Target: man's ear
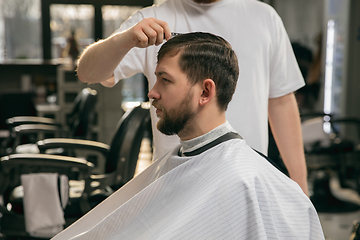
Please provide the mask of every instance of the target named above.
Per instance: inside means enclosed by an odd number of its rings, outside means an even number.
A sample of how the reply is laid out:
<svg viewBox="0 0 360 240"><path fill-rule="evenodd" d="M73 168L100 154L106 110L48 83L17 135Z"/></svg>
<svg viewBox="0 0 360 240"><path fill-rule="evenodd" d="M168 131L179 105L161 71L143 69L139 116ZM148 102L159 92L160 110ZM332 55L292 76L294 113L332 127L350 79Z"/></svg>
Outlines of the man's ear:
<svg viewBox="0 0 360 240"><path fill-rule="evenodd" d="M207 79L203 81L202 86L202 93L201 95L199 104L202 106L211 101L215 96L215 84L213 80L211 79Z"/></svg>

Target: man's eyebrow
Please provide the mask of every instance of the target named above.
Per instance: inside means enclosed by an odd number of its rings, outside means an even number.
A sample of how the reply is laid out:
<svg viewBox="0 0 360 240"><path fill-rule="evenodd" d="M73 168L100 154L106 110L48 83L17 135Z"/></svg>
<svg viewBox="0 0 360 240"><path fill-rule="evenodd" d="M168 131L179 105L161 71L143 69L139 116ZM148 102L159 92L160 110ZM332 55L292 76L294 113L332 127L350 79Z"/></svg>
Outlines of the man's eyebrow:
<svg viewBox="0 0 360 240"><path fill-rule="evenodd" d="M158 72L153 73L157 76L160 76L164 74L168 74L166 72L162 71Z"/></svg>

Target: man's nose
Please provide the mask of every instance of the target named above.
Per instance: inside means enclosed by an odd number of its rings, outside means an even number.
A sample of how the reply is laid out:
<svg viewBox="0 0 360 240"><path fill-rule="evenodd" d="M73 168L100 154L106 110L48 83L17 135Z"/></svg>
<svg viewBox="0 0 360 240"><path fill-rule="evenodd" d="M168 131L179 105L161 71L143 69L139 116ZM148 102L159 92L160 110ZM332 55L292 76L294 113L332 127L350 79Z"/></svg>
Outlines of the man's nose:
<svg viewBox="0 0 360 240"><path fill-rule="evenodd" d="M149 99L158 99L156 100L160 99L160 94L159 94L157 90L156 92L155 86L149 91L148 95Z"/></svg>

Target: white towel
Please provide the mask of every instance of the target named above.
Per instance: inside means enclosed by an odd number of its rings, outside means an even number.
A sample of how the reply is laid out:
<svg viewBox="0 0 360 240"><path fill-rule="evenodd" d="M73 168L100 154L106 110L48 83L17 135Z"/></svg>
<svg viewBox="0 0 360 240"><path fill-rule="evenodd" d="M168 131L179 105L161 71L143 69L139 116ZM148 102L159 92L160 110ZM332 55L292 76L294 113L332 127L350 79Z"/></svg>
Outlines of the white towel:
<svg viewBox="0 0 360 240"><path fill-rule="evenodd" d="M16 147L15 152L18 153L40 153L40 151L36 144L22 144L24 145L20 145Z"/></svg>
<svg viewBox="0 0 360 240"><path fill-rule="evenodd" d="M61 231L65 222L63 209L66 205L68 200L68 180L67 176L60 176L60 190L58 185L59 177L58 173L34 173L32 174L25 174L21 176L21 180L24 191L24 195L23 199L26 231L32 236L37 237L43 237L47 238L52 237ZM61 192L61 200L60 202L59 191Z"/></svg>

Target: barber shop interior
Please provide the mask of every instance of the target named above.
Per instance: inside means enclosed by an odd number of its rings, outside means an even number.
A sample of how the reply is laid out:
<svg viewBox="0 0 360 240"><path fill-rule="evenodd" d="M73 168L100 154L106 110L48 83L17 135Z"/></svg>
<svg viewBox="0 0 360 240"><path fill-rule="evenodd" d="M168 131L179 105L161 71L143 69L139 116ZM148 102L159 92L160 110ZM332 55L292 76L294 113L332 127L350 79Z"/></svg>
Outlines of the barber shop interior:
<svg viewBox="0 0 360 240"><path fill-rule="evenodd" d="M229 1L254 5L259 4L260 8L268 9L282 21L285 34L284 40L279 45L288 45L290 57L281 60L286 72L272 74L274 66L269 66L267 78L292 77L287 63L293 58L302 83L287 93L294 97L299 115L294 121L299 123L299 131L283 127L287 135L281 136L271 128L276 119L265 120L260 128L267 134L265 151L261 150L282 173L294 183L305 199L314 208L324 238L313 237L305 233L301 239L351 240L360 239L360 0L220 0L216 1L174 0L0 0L0 240L74 239L68 235L61 235L61 231L80 229L84 224L77 224L88 216L99 215L98 206L111 204L107 199L118 191L130 192L128 183L140 176L160 155L155 156L154 150L166 149L166 141L157 142L156 118L159 110L152 112L152 97L149 92L154 85L137 67L132 73L121 75L122 68L133 68L130 64L123 67L119 63L122 59L112 61L105 49L101 55L85 58L93 49L88 47L118 34L126 33L136 22L130 21L124 29L119 28L130 19L136 19L142 9L174 2L201 2L199 6L216 3L216 8L222 7L219 3ZM150 237L141 234L136 238L98 236L90 239L299 239L301 238L266 237L226 236L213 238L203 237ZM280 142L290 142L293 137L301 140L295 147L301 150L294 159L305 166L302 185L297 183L296 170L302 169L289 163L292 154L297 155L299 151L289 147L281 147ZM99 72L109 66L113 69L105 77L115 79L115 84L109 87L97 78ZM89 67L83 71L91 72L94 80L88 81L79 68L95 59L100 67ZM266 110L276 96L269 89L253 95L264 95ZM176 24L189 32L203 30L191 26L198 23L182 22L180 16ZM229 117L228 121L251 147L252 140L247 141L248 136L235 126L237 120ZM242 79L242 57L238 56L240 74L236 89L243 87L248 79ZM256 85L256 89L279 87L271 83L272 79L266 79L268 87ZM142 48L145 62L154 54ZM235 49L233 41L229 40L236 54L241 55L244 51ZM251 36L246 33L238 42L243 49L248 47L241 44L242 39ZM159 217L146 216L156 225ZM253 108L248 102L238 102L234 105L242 105ZM270 65L277 60L267 54ZM229 23L229 29L235 29L237 22ZM144 10L143 18L152 15ZM253 14L253 18L261 18L262 14ZM267 43L271 52L275 44ZM189 15L202 13L194 10ZM254 21L250 20L246 23L251 26ZM240 24L236 31L242 33ZM171 23L169 19L169 29L173 31ZM226 111L232 111L231 103ZM129 60L143 61L134 57ZM190 25L188 30L181 25ZM158 80L161 73L155 73ZM156 59L152 67L155 71Z"/></svg>

